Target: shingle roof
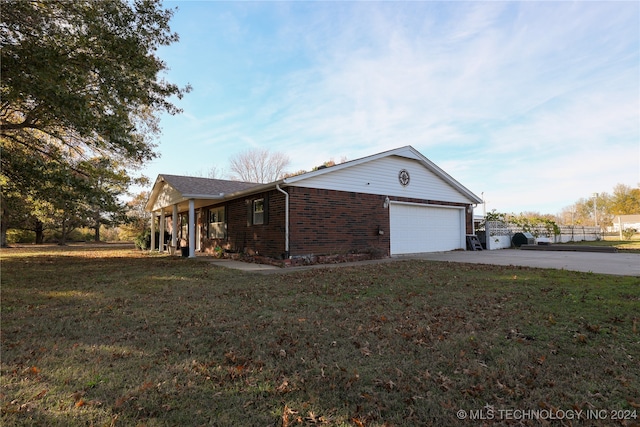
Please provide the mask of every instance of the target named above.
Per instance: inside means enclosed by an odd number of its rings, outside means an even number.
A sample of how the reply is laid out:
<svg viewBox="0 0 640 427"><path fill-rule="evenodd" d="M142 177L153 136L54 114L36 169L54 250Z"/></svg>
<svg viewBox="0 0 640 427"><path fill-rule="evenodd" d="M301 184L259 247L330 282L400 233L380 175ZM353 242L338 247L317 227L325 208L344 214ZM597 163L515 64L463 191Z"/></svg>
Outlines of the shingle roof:
<svg viewBox="0 0 640 427"><path fill-rule="evenodd" d="M617 224L619 217L622 222L631 223L635 223L640 222L640 214L630 214L626 215L621 215L615 216L613 222Z"/></svg>
<svg viewBox="0 0 640 427"><path fill-rule="evenodd" d="M196 177L162 174L161 177L175 189L184 195L216 196L221 194L229 194L249 189L250 188L262 185L263 184L246 182Z"/></svg>

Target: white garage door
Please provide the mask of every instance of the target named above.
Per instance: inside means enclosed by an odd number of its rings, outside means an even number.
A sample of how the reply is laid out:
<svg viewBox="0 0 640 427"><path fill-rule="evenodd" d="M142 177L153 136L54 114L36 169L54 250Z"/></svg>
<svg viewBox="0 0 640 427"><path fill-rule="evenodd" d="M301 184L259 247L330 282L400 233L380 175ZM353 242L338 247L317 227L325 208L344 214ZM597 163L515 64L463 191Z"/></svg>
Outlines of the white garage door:
<svg viewBox="0 0 640 427"><path fill-rule="evenodd" d="M465 242L463 209L391 203L390 208L390 250L392 255L413 253L446 251L464 248Z"/></svg>

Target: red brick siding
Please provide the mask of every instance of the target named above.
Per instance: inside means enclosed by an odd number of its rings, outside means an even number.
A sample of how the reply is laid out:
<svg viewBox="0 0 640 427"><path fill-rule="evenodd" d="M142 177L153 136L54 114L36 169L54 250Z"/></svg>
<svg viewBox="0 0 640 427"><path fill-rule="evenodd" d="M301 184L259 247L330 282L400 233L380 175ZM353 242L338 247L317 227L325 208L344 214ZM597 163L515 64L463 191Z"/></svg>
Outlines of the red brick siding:
<svg viewBox="0 0 640 427"><path fill-rule="evenodd" d="M227 250L263 255L274 258L281 258L285 251L285 229L284 225L285 219L285 198L283 194L275 190L269 192L252 195L241 199L233 200L223 204L226 208L227 238L223 240L217 239L205 239L202 246L206 252L212 252L216 244ZM268 216L265 224L257 225L247 225L248 211L248 206L254 199L268 198ZM217 207L222 205L213 205L204 209Z"/></svg>
<svg viewBox="0 0 640 427"><path fill-rule="evenodd" d="M290 194L290 255L296 256L313 254L317 255L368 251L373 250L383 255L388 255L390 246L389 237L389 211L383 207L385 196L298 187L288 187L287 190ZM382 235L378 234L379 229L383 231Z"/></svg>
<svg viewBox="0 0 640 427"><path fill-rule="evenodd" d="M290 256L337 254L341 253L375 251L380 255L388 255L390 250L389 209L384 207L385 196L298 187L288 187L284 189L290 194ZM218 245L225 249L278 258L285 256L285 196L276 190L224 203L227 216L227 238L223 240L203 239L202 247L205 252L212 252L214 247ZM263 197L268 198L268 222L262 225L247 225L248 208L247 203ZM398 201L437 205L466 207L469 205L432 200L395 197L389 197L393 201ZM466 234L472 234L472 214L466 211ZM203 209L203 220L207 209L222 205L213 205ZM203 236L207 226L203 225ZM379 235L378 229L384 233Z"/></svg>

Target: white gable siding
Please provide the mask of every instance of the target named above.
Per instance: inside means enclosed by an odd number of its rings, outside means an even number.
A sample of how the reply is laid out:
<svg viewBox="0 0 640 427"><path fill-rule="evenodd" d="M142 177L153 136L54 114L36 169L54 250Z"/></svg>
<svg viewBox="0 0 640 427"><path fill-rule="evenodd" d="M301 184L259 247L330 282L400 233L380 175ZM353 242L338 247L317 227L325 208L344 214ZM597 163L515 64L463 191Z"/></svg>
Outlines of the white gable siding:
<svg viewBox="0 0 640 427"><path fill-rule="evenodd" d="M184 200L181 193L165 182L162 182L162 187L160 189L151 209L153 211L158 210L163 207L167 207L180 202Z"/></svg>
<svg viewBox="0 0 640 427"><path fill-rule="evenodd" d="M301 180L290 185L295 186L382 195L464 203L473 203L468 198L422 165L419 161L395 156L388 156L350 167ZM410 184L404 188L399 182L398 175L401 169L406 169L410 175Z"/></svg>

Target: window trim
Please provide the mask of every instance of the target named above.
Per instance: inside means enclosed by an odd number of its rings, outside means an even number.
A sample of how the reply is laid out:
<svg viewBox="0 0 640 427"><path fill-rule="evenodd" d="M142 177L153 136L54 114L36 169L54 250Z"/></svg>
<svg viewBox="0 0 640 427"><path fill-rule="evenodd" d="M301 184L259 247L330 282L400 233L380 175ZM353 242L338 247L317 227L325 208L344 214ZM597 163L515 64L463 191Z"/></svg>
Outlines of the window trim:
<svg viewBox="0 0 640 427"><path fill-rule="evenodd" d="M252 199L252 204L252 210L251 208L252 216L252 225L262 225L266 222L264 221L265 213L265 198ZM262 209L257 210L259 206Z"/></svg>
<svg viewBox="0 0 640 427"><path fill-rule="evenodd" d="M210 239L227 239L227 217L226 206L219 206L212 208L208 208L207 223L207 237ZM218 219L221 217L223 221L212 221L212 216L216 210L220 212ZM222 236L218 235L213 235L214 231L220 231L220 228L215 226L217 224L222 224L221 231Z"/></svg>

